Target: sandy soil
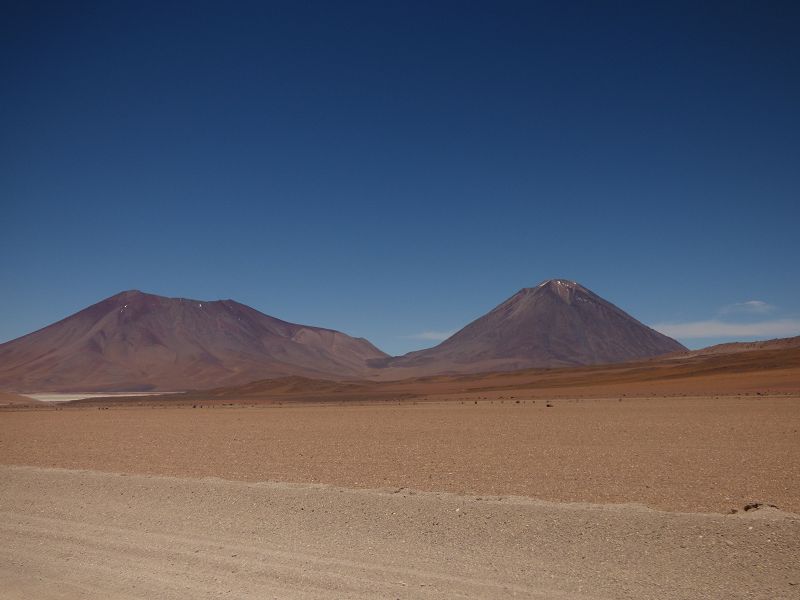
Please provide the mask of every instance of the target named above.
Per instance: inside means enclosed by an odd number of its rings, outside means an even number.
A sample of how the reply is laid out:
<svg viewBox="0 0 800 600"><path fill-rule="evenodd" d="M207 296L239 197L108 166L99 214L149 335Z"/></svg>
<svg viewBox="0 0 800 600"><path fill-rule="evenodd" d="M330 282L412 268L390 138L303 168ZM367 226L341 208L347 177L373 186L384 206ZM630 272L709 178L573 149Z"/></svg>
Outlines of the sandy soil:
<svg viewBox="0 0 800 600"><path fill-rule="evenodd" d="M249 598L800 598L800 396L517 400L505 399L348 406L145 408L126 405L95 408L8 409L0 413L0 595L10 599ZM780 509L743 510L747 502L774 504Z"/></svg>
<svg viewBox="0 0 800 600"><path fill-rule="evenodd" d="M116 475L91 471L67 471L0 466L0 578L6 599L147 598L584 598L797 598L800 587L800 518L769 509L734 515L660 513L639 507L553 504L515 498L477 498L444 494L359 490L310 485L254 484L218 480Z"/></svg>
<svg viewBox="0 0 800 600"><path fill-rule="evenodd" d="M366 488L388 487L470 494L514 494L546 500L601 503L636 502L664 510L728 512L752 501L768 502L800 514L800 397L742 397L527 401L461 402L442 404L304 407L161 409L156 408L36 410L0 413L0 463L192 477L219 477L232 480L319 483Z"/></svg>

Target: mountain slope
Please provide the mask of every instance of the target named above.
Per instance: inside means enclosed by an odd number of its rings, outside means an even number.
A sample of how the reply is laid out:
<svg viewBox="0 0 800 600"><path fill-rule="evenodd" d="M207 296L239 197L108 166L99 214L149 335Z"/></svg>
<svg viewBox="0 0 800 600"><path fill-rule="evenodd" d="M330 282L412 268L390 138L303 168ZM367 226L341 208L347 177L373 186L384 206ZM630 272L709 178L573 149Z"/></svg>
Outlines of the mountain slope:
<svg viewBox="0 0 800 600"><path fill-rule="evenodd" d="M370 360L370 366L386 370L386 376L396 377L449 372L474 372L542 367L576 366L620 362L651 357L687 349L676 341L647 327L626 313L579 284L564 280L548 280L533 288L525 288L485 315L474 321L437 346L398 357Z"/></svg>
<svg viewBox="0 0 800 600"><path fill-rule="evenodd" d="M800 335L795 337L743 342L731 342L719 344L677 355L676 358L683 358L687 356L697 356L741 353L759 350L782 350L787 349L800 348Z"/></svg>
<svg viewBox="0 0 800 600"><path fill-rule="evenodd" d="M248 382L257 379L295 375L338 378L354 377L364 374L366 360L387 356L366 340L354 338L333 330L289 323L269 316L232 300L210 302L157 296L136 291L126 291L111 297L36 332L0 345L0 388L19 391L166 390L191 389Z"/></svg>

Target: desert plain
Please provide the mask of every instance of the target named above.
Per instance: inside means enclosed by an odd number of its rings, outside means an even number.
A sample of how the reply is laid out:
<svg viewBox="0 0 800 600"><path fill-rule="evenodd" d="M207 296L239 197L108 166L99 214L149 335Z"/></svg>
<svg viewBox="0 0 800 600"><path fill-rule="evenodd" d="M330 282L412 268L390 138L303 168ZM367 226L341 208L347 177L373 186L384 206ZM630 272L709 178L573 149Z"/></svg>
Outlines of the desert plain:
<svg viewBox="0 0 800 600"><path fill-rule="evenodd" d="M429 378L406 383L336 384L295 379L242 389L160 397L97 399L54 405L11 403L0 414L1 577L4 598L710 598L800 598L800 396L794 359L772 368L726 370L718 365L672 377L641 376L663 366L625 368L625 374L591 370L596 387L550 372L463 378Z"/></svg>

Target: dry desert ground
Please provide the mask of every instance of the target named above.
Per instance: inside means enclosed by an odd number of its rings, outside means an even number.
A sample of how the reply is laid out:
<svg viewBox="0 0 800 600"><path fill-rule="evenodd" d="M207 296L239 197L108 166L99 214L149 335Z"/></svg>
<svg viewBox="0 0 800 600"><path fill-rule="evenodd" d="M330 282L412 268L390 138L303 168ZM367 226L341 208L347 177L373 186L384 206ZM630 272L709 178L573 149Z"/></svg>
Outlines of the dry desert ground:
<svg viewBox="0 0 800 600"><path fill-rule="evenodd" d="M16 408L0 412L0 576L3 598L594 598L799 598L800 582L800 395L587 398L485 398L484 392L445 402L388 401L355 406L325 405L156 407L111 403L107 406ZM746 512L745 505L758 502L764 506Z"/></svg>

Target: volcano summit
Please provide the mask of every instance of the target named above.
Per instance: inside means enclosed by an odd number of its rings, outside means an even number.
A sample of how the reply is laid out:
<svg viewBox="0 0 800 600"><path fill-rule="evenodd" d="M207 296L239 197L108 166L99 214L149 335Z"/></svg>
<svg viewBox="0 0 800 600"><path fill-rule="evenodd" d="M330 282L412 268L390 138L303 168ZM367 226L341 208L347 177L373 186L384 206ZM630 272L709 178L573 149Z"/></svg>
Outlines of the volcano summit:
<svg viewBox="0 0 800 600"><path fill-rule="evenodd" d="M402 377L404 372L416 375L455 372L474 372L587 365L621 362L652 357L673 352L687 350L680 343L648 327L576 282L554 278L531 288L524 288L488 313L474 321L435 347L409 353L399 357L370 360L370 366L388 369L392 377Z"/></svg>

